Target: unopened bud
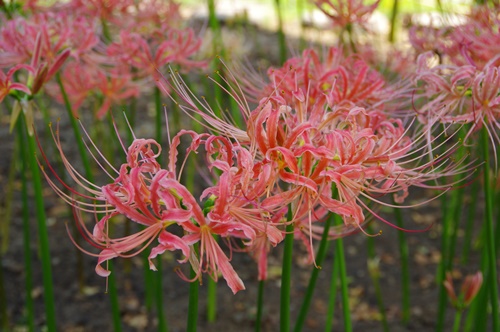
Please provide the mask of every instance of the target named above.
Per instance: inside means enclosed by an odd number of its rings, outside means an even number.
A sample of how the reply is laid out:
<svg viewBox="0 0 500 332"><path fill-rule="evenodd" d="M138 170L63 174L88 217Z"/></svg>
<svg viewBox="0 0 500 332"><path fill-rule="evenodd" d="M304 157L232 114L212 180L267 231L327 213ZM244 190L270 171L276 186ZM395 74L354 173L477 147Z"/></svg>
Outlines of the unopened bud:
<svg viewBox="0 0 500 332"><path fill-rule="evenodd" d="M62 66L71 53L70 49L66 49L55 59L54 63L50 69L47 75L45 82L49 81Z"/></svg>
<svg viewBox="0 0 500 332"><path fill-rule="evenodd" d="M47 76L48 72L48 67L46 63L43 63L39 69L37 70L36 75L33 81L33 83L31 89L31 94L34 95L40 90L46 81Z"/></svg>
<svg viewBox="0 0 500 332"><path fill-rule="evenodd" d="M476 296L480 289L483 281L483 277L481 272L480 271L476 273L477 274L467 276L465 280L462 285L462 289L461 290L464 297L464 306L468 306Z"/></svg>
<svg viewBox="0 0 500 332"><path fill-rule="evenodd" d="M467 276L462 284L461 291L458 298L453 287L453 282L451 273L447 271L445 280L443 283L449 298L453 306L458 310L462 310L469 306L472 301L476 296L480 289L483 281L483 277L480 271L475 274Z"/></svg>

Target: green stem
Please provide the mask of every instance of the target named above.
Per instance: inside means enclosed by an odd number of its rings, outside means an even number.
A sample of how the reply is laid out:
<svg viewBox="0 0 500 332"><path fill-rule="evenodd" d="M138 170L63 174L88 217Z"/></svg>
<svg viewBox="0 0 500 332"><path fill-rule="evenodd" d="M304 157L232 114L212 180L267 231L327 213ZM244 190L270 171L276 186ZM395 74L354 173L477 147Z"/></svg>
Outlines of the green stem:
<svg viewBox="0 0 500 332"><path fill-rule="evenodd" d="M407 240L406 235L403 231L398 231L398 239L400 255L401 265L401 274L402 296L402 321L407 325L410 321L410 283L409 260L409 252ZM403 219L402 214L400 208L394 208L396 223L397 227L403 228ZM393 199L393 202L396 206L396 203Z"/></svg>
<svg viewBox="0 0 500 332"><path fill-rule="evenodd" d="M352 332L352 323L349 304L348 284L344 251L342 238L340 238L335 240L336 254L336 258L339 262L339 271L341 290L342 302L342 306L344 322L344 331L348 332ZM343 219L338 215L334 215L335 225L339 225L343 224Z"/></svg>
<svg viewBox="0 0 500 332"><path fill-rule="evenodd" d="M4 189L4 206L0 208L0 216L1 220L3 220L0 224L0 255L4 255L7 251L9 247L9 241L10 227L12 220L12 212L14 189L14 185L16 181L16 166L18 160L17 157L19 155L20 143L21 139L18 137L14 143L14 147L13 151L11 155L11 161L9 166L9 170L7 178L7 183ZM26 159L25 152L24 151L21 158L24 163Z"/></svg>
<svg viewBox="0 0 500 332"><path fill-rule="evenodd" d="M325 332L329 332L333 330L333 320L337 293L338 283L337 279L339 278L339 261L336 255L336 251L334 251L333 260L333 266L330 284L329 301L328 310L326 318L325 328Z"/></svg>
<svg viewBox="0 0 500 332"><path fill-rule="evenodd" d="M0 329L3 331L9 331L9 320L7 308L7 299L5 286L4 275L4 269L0 269ZM29 324L29 328L28 326L29 331L34 331L34 326L31 325L32 321L30 319ZM2 260L3 256L0 254L0 264L2 264ZM29 319L33 318L28 311Z"/></svg>
<svg viewBox="0 0 500 332"><path fill-rule="evenodd" d="M77 118L75 118L73 109L65 88L59 72L55 76L61 92L64 102L65 106L74 134L76 143L81 159L84 169L86 177L88 181L93 182L93 177L86 148L81 135L79 126L77 122Z"/></svg>
<svg viewBox="0 0 500 332"><path fill-rule="evenodd" d="M42 264L42 276L44 288L44 299L48 332L57 331L56 317L53 287L51 261L48 232L46 221L45 208L43 199L43 195L40 171L36 156L36 144L34 136L29 136L28 133L20 133L21 137L27 138L28 153L29 166L31 170L33 184L35 195L35 201L39 240L40 251ZM21 132L27 126L25 117L21 115L22 123L22 128L18 127ZM24 140L21 144L27 144Z"/></svg>
<svg viewBox="0 0 500 332"><path fill-rule="evenodd" d="M26 146L23 143L23 133L22 122L17 122L18 130L18 141L22 143L18 144L20 148L20 154L22 161L21 177L22 185L21 195L23 210L22 208L23 226L23 240L25 268L25 281L26 303L26 307L28 322L28 327L29 331L35 331L35 324L34 303L32 295L33 285L33 278L32 261L30 243L31 245L31 234L29 211L28 181L26 175L28 171Z"/></svg>
<svg viewBox="0 0 500 332"><path fill-rule="evenodd" d="M258 290L257 307L257 311L255 325L255 332L260 332L261 330L262 318L263 308L263 304L264 290L265 280L260 280L259 283Z"/></svg>
<svg viewBox="0 0 500 332"><path fill-rule="evenodd" d="M159 324L159 331L167 331L167 325L163 310L163 289L161 280L162 276L160 269L157 273L155 286L153 290L156 295L157 312ZM163 111L163 107L161 99L161 92L159 88L155 86L154 90L154 94L156 115L155 122L156 140L160 145L162 141L162 133L163 119L162 115ZM157 262L161 269L161 262L160 257ZM153 276L150 277L153 278Z"/></svg>
<svg viewBox="0 0 500 332"><path fill-rule="evenodd" d="M59 72L55 76L61 92L74 134L76 143L84 169L86 178L89 182L93 182L94 177L91 168L86 148L84 144L76 118L75 118L71 103L69 99ZM111 275L109 276L110 298L112 308L113 320L116 332L121 330L119 302L117 296L117 292L111 289L114 284L115 275Z"/></svg>
<svg viewBox="0 0 500 332"><path fill-rule="evenodd" d="M489 139L486 126L484 126L481 131L481 140L484 164L483 176L484 182L485 208L485 225L486 229L485 238L488 256L488 262L487 287L489 291L492 313L493 322L492 331L497 332L500 330L498 295L498 282L497 275L496 252L493 221L493 198L492 185L490 177L490 166L489 143Z"/></svg>
<svg viewBox="0 0 500 332"><path fill-rule="evenodd" d="M112 39L107 22L105 19L101 18L101 23L103 36L106 43L110 43L112 40Z"/></svg>
<svg viewBox="0 0 500 332"><path fill-rule="evenodd" d="M333 217L333 213L330 214L325 222L322 236L317 255L316 256L316 261L317 267L313 267L313 268L305 296L303 300L295 326L294 331L298 332L302 330L310 305L315 288L321 266L325 257L329 242L328 238L331 221Z"/></svg>
<svg viewBox="0 0 500 332"><path fill-rule="evenodd" d="M168 330L167 323L163 308L163 294L162 279L163 275L162 270L162 264L161 257L157 257L156 264L157 269L156 273L156 301L158 321L158 331L166 332Z"/></svg>
<svg viewBox="0 0 500 332"><path fill-rule="evenodd" d="M153 305L154 299L155 290L154 283L154 271L153 271L149 268L149 264L148 253L145 251L143 251L142 256L143 263L144 269L145 295L145 304L147 311L151 311Z"/></svg>
<svg viewBox="0 0 500 332"><path fill-rule="evenodd" d="M121 321L121 317L117 290L116 277L114 273L111 273L108 277L108 290L111 302L112 316L114 332L118 332L122 331ZM112 262L108 261L108 268L111 272L112 268Z"/></svg>
<svg viewBox="0 0 500 332"><path fill-rule="evenodd" d="M442 331L444 327L444 323L447 304L447 294L443 284L446 272L452 269L453 259L455 256L455 249L462 208L464 189L459 187L452 190L449 196L443 196L442 200L443 212L442 247L442 257L438 267L437 280L439 287L438 310L437 331ZM459 161L466 153L465 147L461 146L457 152L456 157ZM458 182L463 179L463 175L459 174L455 176L454 181ZM462 141L466 134L464 127L459 134Z"/></svg>
<svg viewBox="0 0 500 332"><path fill-rule="evenodd" d="M278 38L279 46L280 64L282 65L286 62L287 56L287 50L286 41L283 29L283 20L280 0L275 0L275 5L278 23Z"/></svg>
<svg viewBox="0 0 500 332"><path fill-rule="evenodd" d="M289 332L291 327L290 312L291 290L291 281L292 259L293 248L294 230L294 223L290 223L285 226L286 233L284 241L284 249L282 267L281 284L280 307L280 332ZM291 221L293 217L292 214L292 207L290 203L288 210L288 216L287 220Z"/></svg>
<svg viewBox="0 0 500 332"><path fill-rule="evenodd" d="M399 5L399 0L393 0L393 4L390 21L390 27L389 38L389 42L392 43L395 41L396 23L398 13Z"/></svg>
<svg viewBox="0 0 500 332"><path fill-rule="evenodd" d="M386 310L384 305L382 289L380 283L380 273L379 260L376 254L375 248L374 237L367 237L367 248L369 260L368 263L368 270L373 284L378 307L381 317L384 332L389 332L389 328L387 319Z"/></svg>
<svg viewBox="0 0 500 332"><path fill-rule="evenodd" d="M163 110L162 109L161 96L161 92L158 87L154 88L155 110L155 133L156 141L160 144L161 144L162 138L162 114Z"/></svg>
<svg viewBox="0 0 500 332"><path fill-rule="evenodd" d="M478 195L476 194L479 190L480 182L475 180L472 184L470 192L472 193L470 202L468 205L468 210L465 228L463 245L462 258L461 260L464 265L468 262L471 245L473 240L472 237L476 221L477 203L477 199Z"/></svg>
<svg viewBox="0 0 500 332"><path fill-rule="evenodd" d="M356 44L354 40L354 33L352 28L352 24L348 24L346 27L346 30L348 34L349 40L349 44L351 48L352 53L356 54L357 53L357 49Z"/></svg>
<svg viewBox="0 0 500 332"><path fill-rule="evenodd" d="M452 209L454 205L454 201L453 196L451 200L447 197L443 196L441 200L443 211L441 242L441 259L438 268L436 282L439 288L438 301L438 314L436 326L436 331L444 331L444 324L447 302L447 294L443 284L446 272L449 268L448 264L450 255L449 252L452 229ZM454 192L451 193L454 197Z"/></svg>
<svg viewBox="0 0 500 332"><path fill-rule="evenodd" d="M187 332L194 332L197 330L198 310L199 280L195 280L190 283L189 288L189 294L187 326ZM193 279L197 277L197 273L196 273L191 266L190 278ZM192 250L197 251L199 246L196 244L192 248Z"/></svg>
<svg viewBox="0 0 500 332"><path fill-rule="evenodd" d="M305 49L306 47L306 42L304 32L303 18L304 16L304 0L297 0L296 2L297 14L297 18L300 25L300 32L299 45L299 49Z"/></svg>
<svg viewBox="0 0 500 332"><path fill-rule="evenodd" d="M208 279L207 294L207 319L209 323L211 323L215 322L216 318L217 306L217 283L211 278Z"/></svg>
<svg viewBox="0 0 500 332"><path fill-rule="evenodd" d="M223 43L221 43L222 37L219 23L217 17L215 6L215 0L209 0L207 1L209 16L209 25L212 32L214 36L212 39L212 47L213 55L216 55L220 53L221 57L225 58L225 49Z"/></svg>
<svg viewBox="0 0 500 332"><path fill-rule="evenodd" d="M453 332L459 332L460 330L461 321L462 315L462 310L456 310L453 327Z"/></svg>
<svg viewBox="0 0 500 332"><path fill-rule="evenodd" d="M127 135L128 143L130 144L133 140L133 129L135 128L135 124L137 111L137 98L133 97L127 107L127 119L130 126L130 129L127 130Z"/></svg>

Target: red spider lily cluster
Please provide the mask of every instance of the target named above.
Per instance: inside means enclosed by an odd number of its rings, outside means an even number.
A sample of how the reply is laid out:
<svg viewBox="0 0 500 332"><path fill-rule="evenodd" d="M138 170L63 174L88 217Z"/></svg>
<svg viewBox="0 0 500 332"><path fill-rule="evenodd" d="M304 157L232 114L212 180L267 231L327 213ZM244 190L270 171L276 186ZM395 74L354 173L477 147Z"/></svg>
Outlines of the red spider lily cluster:
<svg viewBox="0 0 500 332"><path fill-rule="evenodd" d="M88 183L71 165L65 156L58 135L55 139L69 174L86 190L83 194L66 186L73 194L67 195L47 176L52 187L79 211L95 212L98 220L92 231L87 230L77 211L76 217L88 241L100 249L96 272L105 277L109 272L101 264L117 256L128 257L146 249L155 238L160 243L151 249L150 260L167 250L181 250L183 257L180 262L189 262L200 278L204 271L217 280L220 273L234 293L245 287L215 238L227 239L228 246L235 251L248 251L258 262L260 279L265 279L267 272L267 252L284 239L286 224L294 223L296 237L306 244L313 258L313 240L321 236L324 222L330 212L342 216L345 224L330 231L329 237L333 238L364 229L366 222L364 209L388 224L369 205L369 201L391 205L381 201L381 195L392 194L397 202L403 203L410 186L446 189L452 184L437 185L438 178L469 171L469 165L450 161L449 156L458 144L448 144L439 158L430 159L424 158L435 149L427 145L427 130L412 130L403 119L392 117L388 110L395 108L406 87L388 86L383 77L359 57L344 57L339 49L331 48L323 59L312 50L307 50L302 57L293 58L281 68L269 70L270 84L259 87L248 82L248 98L261 98L256 107L250 108L246 101L247 97L235 80L232 95L244 117L245 125L241 127L217 117L210 108L202 108L194 94L186 88L178 76L172 74L170 84L183 100L181 107L187 112L195 112L206 119L213 133L198 133L182 130L170 141L168 166L163 169L157 161L161 151L159 143L150 139L137 139L126 149L127 161L116 169L106 161L115 174L109 174L113 182L101 187ZM205 173L212 176L198 200L180 181L186 159L191 153L204 154ZM120 214L146 227L140 233L113 239L107 230L110 218ZM182 160L178 159L180 141L184 137L189 138L190 142ZM291 211L291 218L284 218L288 207ZM249 92L263 91L261 97ZM454 136L450 135L439 147Z"/></svg>
<svg viewBox="0 0 500 332"><path fill-rule="evenodd" d="M415 26L410 31L410 40L418 55L416 72L413 78L415 85L415 101L422 122L433 121L437 120L443 123L453 123L457 122L471 124L469 135L486 125L494 150L500 142L498 131L500 127L500 79L499 75L500 55L500 49L498 27L500 23L498 15L498 8L491 8L487 6L472 7L464 22L454 26L444 26L440 28Z"/></svg>
<svg viewBox="0 0 500 332"><path fill-rule="evenodd" d="M488 60L467 49L466 36L481 23L478 15L470 15L470 21L453 31L463 34L462 38L436 30L439 34L451 38L438 51L443 63L433 65L430 53L417 54L426 46L425 38L415 30L412 39L416 45L415 62L405 66L400 63L391 67L400 71L396 81L387 79L372 63L374 55L358 47L354 55L341 47L330 47L321 54L310 48L278 68L269 68L266 79L256 79L250 72L240 75L229 73L223 87L238 107L244 123L237 124L227 120L191 91L176 73L164 80L158 69L171 62L188 67L201 67L204 63L189 59L201 43L191 30L181 30L170 25L177 15L165 21L155 16L163 10L177 10L173 4L164 9L161 1L152 1L146 7L120 0L108 8L99 1L74 2L59 7L60 22L77 7L86 13L74 26L89 32L78 47L50 38L50 33L42 34L41 40L51 42L40 49L51 54L71 54L71 61L62 70L62 78L73 104L80 105L88 94L97 89L104 98L96 116L103 117L111 105L139 93L137 83L151 77L166 94L175 93L182 99L178 106L191 116L201 116L208 130L205 134L183 129L169 141L167 166L160 165L162 146L153 139L136 138L128 148L121 142L127 161L118 167L104 158L94 142L90 146L96 161L111 179L103 186L92 183L77 171L66 156L57 129L54 139L68 173L83 190L74 189L59 178L45 155L46 177L52 188L75 209L77 224L87 241L98 249L97 254L80 248L97 259L96 273L109 276L105 263L113 258L134 256L150 247L150 268L155 269L153 259L166 251L180 251L180 263L189 263L200 281L204 272L216 280L221 274L234 293L245 288L222 245L222 239L231 251L245 251L257 260L260 280L267 278L267 255L270 250L284 240L286 225L294 224L294 236L305 244L313 261L314 241L323 235L325 221L331 213L342 216L343 224L329 231L330 240L357 231L366 232L367 213L390 225L373 207L373 203L399 208L417 205L403 205L411 187L440 189L443 194L456 183L444 180L459 174L469 175L475 166L464 157L454 161L453 154L462 143L455 136L463 123L474 122L470 135L482 124L489 122L491 135L498 141L498 56ZM364 7L361 1L339 2L331 19L343 26L362 22L378 3ZM199 173L206 176L207 184L198 198L181 182L185 166L196 154L204 159ZM109 231L109 222L119 214L144 227L138 233L116 238ZM108 22L120 29L119 38L106 44L95 39L93 33L100 22L90 18L98 17L105 23L101 29L109 29ZM95 224L88 230L80 212L95 213ZM6 84L11 90L30 91L27 85ZM333 6L332 2L316 1L320 6ZM455 39L463 43L455 48L449 46ZM402 72L403 67L416 69L416 73ZM396 202L389 203L381 197L387 195ZM13 44L0 42L0 49ZM89 45L89 52L81 50L82 45ZM14 72L8 72L6 81L12 78ZM52 76L49 68L43 79ZM52 57L43 55L49 64Z"/></svg>
<svg viewBox="0 0 500 332"><path fill-rule="evenodd" d="M147 85L153 86L157 79L155 73L167 63L179 65L182 70L205 66L205 62L190 59L201 46L201 39L197 37L192 29L183 27L178 5L170 1L150 1L137 3L133 1L116 1L112 3L101 1L75 1L56 3L49 7L39 6L35 0L25 4L24 16L16 16L9 19L0 16L6 23L0 28L0 103L9 94L19 100L30 100L45 87L45 93L62 103L64 97L59 88L52 78L58 70L74 113L78 117L78 108L91 96L97 97L95 115L100 119L104 117L112 105L120 105L144 92ZM27 111L26 102L21 104L23 111Z"/></svg>

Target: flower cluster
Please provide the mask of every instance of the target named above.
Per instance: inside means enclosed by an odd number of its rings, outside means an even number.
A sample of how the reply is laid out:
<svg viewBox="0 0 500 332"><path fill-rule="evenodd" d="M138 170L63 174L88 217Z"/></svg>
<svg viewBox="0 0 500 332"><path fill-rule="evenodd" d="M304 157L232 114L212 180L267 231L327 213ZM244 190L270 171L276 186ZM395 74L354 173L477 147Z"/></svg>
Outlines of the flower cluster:
<svg viewBox="0 0 500 332"><path fill-rule="evenodd" d="M144 87L151 82L153 86L157 79L156 71L164 67L166 63L177 65L183 70L205 66L205 62L192 60L193 56L201 46L201 39L197 37L192 29L183 28L178 5L170 1L152 1L136 3L135 1L82 1L77 0L63 3L55 3L49 7L38 6L36 2L30 2L25 6L26 13L9 19L0 31L0 103L9 93L18 99L30 99L46 85L45 93L61 102L67 97L77 117L81 104L91 96L97 97L95 113L98 119L103 118L112 105L118 105L146 91ZM65 93L51 79L59 70ZM27 75L21 75L24 70ZM6 74L4 68L8 69Z"/></svg>
<svg viewBox="0 0 500 332"><path fill-rule="evenodd" d="M397 228L377 213L371 203L397 207L415 206L403 204L412 186L448 190L454 183L440 183L440 179L462 173L468 174L473 165L450 158L460 142L453 142L454 132L434 131L437 118L428 117L425 127L404 116L415 113L409 100L416 93L410 89L412 81L390 82L365 59L362 53L346 55L341 48L331 47L322 55L311 49L289 60L280 68L270 68L266 80L252 80L250 75L235 75L230 73L223 89L235 102L244 122L241 126L226 120L231 117L220 116L184 84L180 76L172 72L169 79L158 80L157 85L167 93L173 90L180 98L179 107L191 116L198 115L205 121L208 132L204 133L182 130L169 142L168 165L160 166L161 144L151 139L135 139L125 152L128 160L117 169L99 153L93 153L102 169L111 169L109 184L98 186L88 181L75 170L64 153L58 134L54 138L69 175L85 190L77 190L61 181L45 156L50 172L45 172L47 179L56 192L75 208L77 222L87 240L101 251L97 255L97 273L102 276L110 274L102 264L115 257L129 257L147 249L154 240L158 241L149 254L150 267L154 269L153 259L167 250L180 250L183 256L179 262L190 264L200 281L204 272L217 279L220 273L234 293L245 288L217 239L225 240L230 250L245 250L257 260L260 280L267 277L267 252L284 239L286 225L294 225L294 236L305 243L313 260L314 240L322 236L326 219L331 212L342 217L343 223L327 233L329 239L364 230L368 219L366 212ZM154 45L155 52L138 31L121 32L119 41L110 44L107 50L120 64L130 66L137 76L156 75L156 68L172 60L194 65L185 58L197 47L192 34L169 29L171 39ZM188 157L198 154L205 160L199 171L210 179L198 199L180 182ZM120 214L145 227L138 233L118 238L113 238L108 226L110 219ZM91 231L86 228L79 212L95 212L96 222ZM175 56L171 51L171 41L176 41L180 51ZM355 11L362 16L374 9L358 7ZM181 153L181 139L188 139L187 149ZM397 204L384 202L383 195L390 195ZM430 75L422 74L418 79L433 82ZM484 75L483 80L495 81L496 75ZM111 21L112 14L99 12ZM71 191L71 195L65 194L60 185ZM250 106L248 100L255 101L256 105Z"/></svg>
<svg viewBox="0 0 500 332"><path fill-rule="evenodd" d="M472 7L470 14L462 24L452 27L435 28L425 27L413 27L411 41L417 52L423 52L418 56L416 72L412 75L414 84L414 104L420 120L424 123L432 122L470 124L467 137L486 125L494 150L500 142L498 131L500 127L500 82L499 71L500 59L498 45L498 8L490 8L486 6ZM435 49L430 50L425 43L437 45ZM430 29L434 33L428 33ZM427 32L423 33L424 28Z"/></svg>

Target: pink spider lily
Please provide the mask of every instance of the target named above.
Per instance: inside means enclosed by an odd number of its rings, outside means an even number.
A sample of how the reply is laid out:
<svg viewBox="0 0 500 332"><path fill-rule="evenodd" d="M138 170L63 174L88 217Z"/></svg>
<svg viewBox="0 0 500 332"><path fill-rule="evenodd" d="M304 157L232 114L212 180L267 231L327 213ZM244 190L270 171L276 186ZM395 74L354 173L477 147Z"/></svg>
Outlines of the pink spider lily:
<svg viewBox="0 0 500 332"><path fill-rule="evenodd" d="M28 20L24 18L17 18L7 22L0 32L0 49L5 52L0 59L0 67L7 67L19 63L25 63L30 60L44 62L51 64L58 64L60 55L70 48L72 56L79 57L88 52L97 45L98 40L94 30L94 25L87 19L80 17L76 17L65 12L50 13L43 13L34 15Z"/></svg>
<svg viewBox="0 0 500 332"><path fill-rule="evenodd" d="M397 84L389 84L383 76L375 70L358 54L345 56L339 48L331 47L321 56L315 51L311 49L305 50L302 56L289 59L281 68L272 68L268 70L269 84L254 78L244 79L244 89L251 95L253 100L259 101L263 98L283 98L285 103L292 107L297 114L297 121L307 121L313 123L322 119L318 118L324 114L324 107L355 106L363 107L368 111L383 109L388 112L400 109L400 100L409 94L409 80L404 80Z"/></svg>
<svg viewBox="0 0 500 332"><path fill-rule="evenodd" d="M92 141L90 145L98 151L94 159L113 181L101 187L91 183L75 170L64 153L57 130L53 136L64 164L70 176L84 191L79 191L69 186L59 178L42 151L43 158L55 180L42 168L49 184L64 200L75 208L75 216L78 226L86 240L101 252L94 254L80 247L85 252L98 258L96 272L102 276L108 276L110 272L103 265L106 261L118 257L131 257L146 249L156 238L160 243L152 249L149 256L151 270L155 268L152 260L167 250L180 250L185 257L178 262L190 262L197 274L196 279L201 280L203 273L207 273L216 280L220 272L234 293L245 288L244 285L215 239L214 234L222 237L237 236L251 244L255 236L255 231L249 226L234 220L217 220L206 218L193 196L177 179L183 169L177 170L177 150L182 136L189 136L192 140L187 152L196 152L201 144L205 144L206 134L199 135L189 131L182 131L172 139L168 169L163 169L156 160L162 151L160 145L152 139L135 139L126 152L127 160L117 170L105 159ZM141 232L115 239L109 234L108 225L110 219L119 214L145 227ZM82 211L96 214L96 223L91 231L87 229L80 215ZM176 224L184 230L184 235L180 238L167 229ZM193 249L193 245L199 242L199 253ZM67 194L64 189L68 190L72 194ZM180 271L182 278L187 279Z"/></svg>
<svg viewBox="0 0 500 332"><path fill-rule="evenodd" d="M241 239L246 247L245 251L252 252L261 247L254 244L257 232L264 237L269 245L275 246L284 239L278 221L284 213L264 210L260 206L260 198L267 193L270 172L270 168L255 162L250 152L236 143L231 143L226 137L207 135L202 143L206 151L206 162L213 173L217 169L221 174L214 178L216 184L204 190L200 199L207 199L203 210L196 208L194 223L186 223L182 225L187 234L183 239L191 243L200 242L200 259L193 257L192 261L199 276L204 271L216 280L218 271L222 274L229 286L235 293L244 288L243 284L232 268L227 258L213 238L214 233L221 236ZM260 271L265 268L265 262L260 262L259 267ZM181 131L181 135L188 134L195 137L192 133ZM199 145L195 139L195 145L188 150L192 150ZM180 134L173 139L174 143ZM193 197L191 204L195 204Z"/></svg>
<svg viewBox="0 0 500 332"><path fill-rule="evenodd" d="M362 25L365 24L368 18L377 7L380 1L378 0L369 5L365 5L363 0L340 0L336 1L326 0L314 0L314 2L318 8L324 12L332 21L333 25L341 28L345 28L354 24L358 24Z"/></svg>
<svg viewBox="0 0 500 332"><path fill-rule="evenodd" d="M97 71L97 80L95 86L98 91L103 94L103 100L99 109L97 110L96 115L98 119L102 119L107 113L112 104L122 104L126 99L139 96L139 90L136 84L132 81L132 77L127 73L117 72L107 76L103 71Z"/></svg>
<svg viewBox="0 0 500 332"><path fill-rule="evenodd" d="M419 26L412 27L410 31L410 40L413 46L418 53L423 53L428 51L432 51L439 55L443 64L453 64L458 66L471 65L481 69L493 58L497 56L499 49L500 34L496 28L500 22L498 16L499 6L477 5L471 7L470 13L465 17L465 21L451 26L447 24L441 27Z"/></svg>
<svg viewBox="0 0 500 332"><path fill-rule="evenodd" d="M120 42L116 42L110 45L107 49L107 54L118 59L122 62L132 67L137 70L136 77L153 77L157 83L159 77L157 70L164 67L168 63L178 64L183 69L207 66L205 62L192 60L188 59L197 52L201 45L201 39L195 37L192 29L180 30L171 28L167 28L160 38L146 38L138 33L134 33L124 30L120 32Z"/></svg>
<svg viewBox="0 0 500 332"><path fill-rule="evenodd" d="M192 211L181 204L182 198L177 194L175 180L167 181L173 173L161 168L156 160L161 151L160 145L153 140L137 139L132 143L127 152L127 161L117 170L106 160L104 165L99 162L100 167L106 165L118 176L114 177L106 171L114 182L101 187L91 183L75 170L65 155L60 140L57 129L54 139L64 164L70 175L84 192L77 191L62 181L51 166L42 150L43 158L51 173L56 177L54 181L42 167L49 184L64 200L75 208L75 216L77 225L88 242L102 252L95 254L81 248L85 252L98 258L96 272L102 276L107 276L110 272L101 265L108 260L117 257L130 257L136 255L147 248L154 239L158 238L159 244L151 250L150 259L150 267L154 270L154 265L151 260L166 250L181 250L186 258L190 256L190 248L182 239L166 230L170 226L177 223L184 223L192 217ZM135 234L120 238L112 238L108 232L108 223L115 215L123 215L135 222L144 226L143 230ZM81 212L95 213L97 220L92 232L88 230L80 216ZM58 183L71 193L69 194L59 187ZM99 157L103 157L97 150Z"/></svg>
<svg viewBox="0 0 500 332"><path fill-rule="evenodd" d="M258 233L266 235L270 243L275 246L283 240L283 232L277 228L282 224L277 224L273 220L280 219L283 213L278 210L267 210L261 207L261 198L268 194L269 184L273 175L270 165L256 161L249 151L242 146L232 143L226 138L218 136L210 136L205 143L205 147L209 156L209 168L219 170L222 174L216 178L216 185L208 188L203 191L201 199L208 197L214 203L205 211L207 220L218 222L226 222L230 221L240 223L249 227ZM213 154L217 154L217 159L210 158ZM236 159L236 164L232 159Z"/></svg>
<svg viewBox="0 0 500 332"><path fill-rule="evenodd" d="M127 11L134 6L133 0L72 0L67 7L72 10L93 18L97 17L101 20L107 22L111 22L114 24L121 25L123 16L128 18Z"/></svg>
<svg viewBox="0 0 500 332"><path fill-rule="evenodd" d="M95 91L98 80L98 73L99 69L98 67L74 61L71 61L64 66L61 71L61 79L64 85L64 88L71 103L74 114L73 115L78 118L78 111L83 102ZM60 103L65 103L59 87L52 83L46 90L48 94Z"/></svg>
<svg viewBox="0 0 500 332"><path fill-rule="evenodd" d="M208 273L213 279L217 281L220 272L234 294L245 288L243 283L230 263L228 258L222 250L213 235L224 237L237 234L251 241L255 236L255 232L249 227L240 223L231 221L220 222L207 220L204 216L203 212L189 192L183 186L179 185L176 189L178 194L184 198L182 202L192 208L193 214L192 222L188 222L181 225L186 233L183 237L183 241L190 245L199 242L199 254L192 251L189 259L194 271L197 273L196 279L201 280L202 273Z"/></svg>
<svg viewBox="0 0 500 332"><path fill-rule="evenodd" d="M432 65L432 53L424 53L418 57L418 70L414 78L415 84L419 86L414 94L414 103L420 121L424 123L471 124L466 139L472 134L486 125L496 155L496 147L500 141L498 130L500 126L500 114L499 99L500 87L499 68L497 64L499 57L494 57L480 69L471 65L458 66L454 65Z"/></svg>
<svg viewBox="0 0 500 332"><path fill-rule="evenodd" d="M195 112L207 120L208 126L239 145L248 147L255 159L264 165L270 165L273 176L269 178L267 193L260 206L270 211L291 204L295 213L292 222L300 223L300 228L309 235L312 249L312 239L318 237L322 226L316 227L323 219L327 210L343 216L346 231L339 230L343 234L350 234L355 227L362 230L366 220L362 210L367 210L382 221L389 223L368 207L366 200L392 206L379 200L379 196L391 194L401 203L406 197L410 186L435 187L445 190L453 184L440 185L431 183L442 177L451 176L459 172L467 173L472 164L460 165L463 160L453 163L449 158L458 145L454 143L437 158L426 160L427 154L442 148L445 143L428 146L426 140L431 132L425 129L412 134L402 120L390 119L387 114L378 110L392 99L370 100L365 97L355 101L361 105L364 101L370 109L356 106L354 101L335 101L334 77L319 84L312 83L314 75L296 75L295 85L283 84L287 79L286 74L271 84L272 93L262 99L254 110L250 110L235 78L227 92L233 96L245 117L247 129L241 129L228 122L216 117L214 113L205 103L199 101L173 74L172 83L187 105L182 106L186 112ZM361 86L366 73L356 75L355 84ZM329 89L316 88L329 82ZM337 195L332 198L332 187L336 187ZM307 73L306 69L298 68L297 73Z"/></svg>
<svg viewBox="0 0 500 332"><path fill-rule="evenodd" d="M0 104L6 96L13 91L19 91L23 92L28 95L31 95L31 90L24 84L12 81L12 77L18 70L24 69L31 73L35 72L32 67L27 65L20 64L11 68L6 74L0 69Z"/></svg>
<svg viewBox="0 0 500 332"><path fill-rule="evenodd" d="M166 25L172 27L179 27L182 21L182 17L180 13L180 5L174 1L156 0L149 0L151 1L137 3L135 7L137 11L134 15L134 20L129 27L130 28L137 32L152 31L157 30L158 28ZM160 30L164 30L161 27Z"/></svg>

